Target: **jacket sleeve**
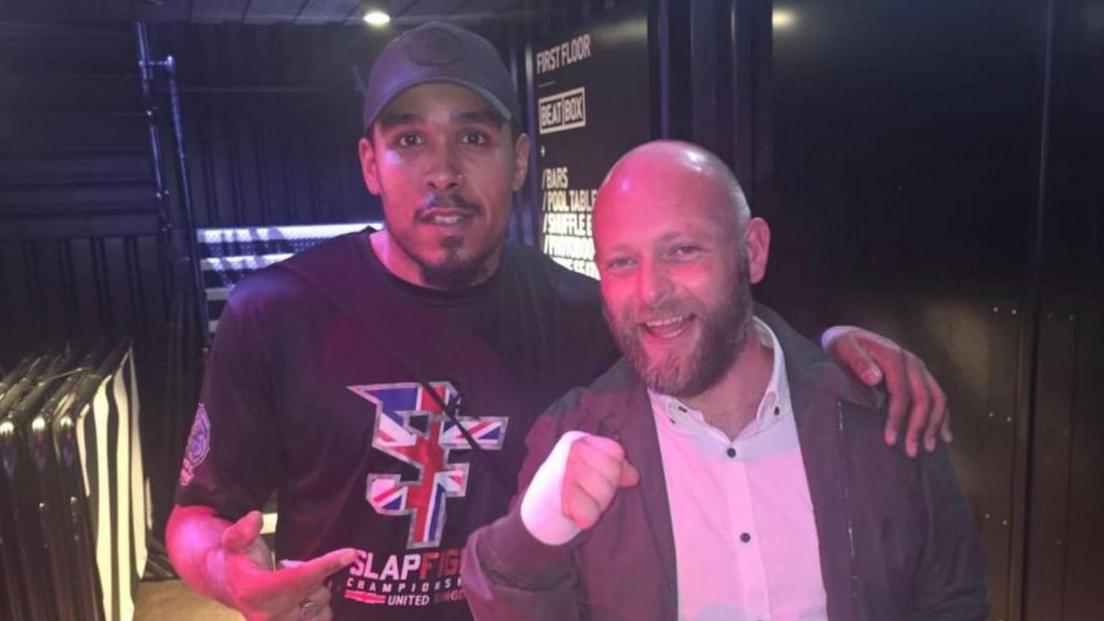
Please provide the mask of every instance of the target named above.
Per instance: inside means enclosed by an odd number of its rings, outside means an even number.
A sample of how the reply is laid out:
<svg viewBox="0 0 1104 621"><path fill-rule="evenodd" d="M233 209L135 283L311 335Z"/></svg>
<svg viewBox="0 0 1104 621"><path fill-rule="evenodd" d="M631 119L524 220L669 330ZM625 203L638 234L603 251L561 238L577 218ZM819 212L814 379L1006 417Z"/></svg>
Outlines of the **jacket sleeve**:
<svg viewBox="0 0 1104 621"><path fill-rule="evenodd" d="M983 620L989 618L985 561L979 534L966 501L957 483L947 450L941 445L935 454L919 459L917 464L921 471L920 482L928 513L926 540L913 583L910 601L911 621L948 621Z"/></svg>
<svg viewBox="0 0 1104 621"><path fill-rule="evenodd" d="M577 621L581 619L578 572L574 557L574 542L559 546L549 546L534 538L525 527L520 516L520 500L537 470L547 457L564 430L563 415L575 400L571 392L540 417L530 432L527 441L528 452L519 477L519 492L512 502L510 513L473 533L464 549L461 569L463 585L474 618L478 621L511 621L522 619L537 621Z"/></svg>

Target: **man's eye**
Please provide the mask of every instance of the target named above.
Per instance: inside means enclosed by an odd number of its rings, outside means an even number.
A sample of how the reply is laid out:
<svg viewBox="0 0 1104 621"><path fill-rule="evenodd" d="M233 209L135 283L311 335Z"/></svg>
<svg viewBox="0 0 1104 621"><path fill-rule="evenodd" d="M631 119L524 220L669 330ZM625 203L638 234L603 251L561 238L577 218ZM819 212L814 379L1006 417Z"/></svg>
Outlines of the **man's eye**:
<svg viewBox="0 0 1104 621"><path fill-rule="evenodd" d="M483 145L488 143L488 137L482 132L466 132L461 137L461 143L469 145Z"/></svg>
<svg viewBox="0 0 1104 621"><path fill-rule="evenodd" d="M694 245L684 244L685 245L680 245L673 248L671 254L676 258L690 258L697 255L700 251L699 247Z"/></svg>
<svg viewBox="0 0 1104 621"><path fill-rule="evenodd" d="M399 136L397 142L398 145L404 147L410 147L419 145L423 143L423 141L420 135L413 133L407 133Z"/></svg>
<svg viewBox="0 0 1104 621"><path fill-rule="evenodd" d="M618 258L613 258L605 262L606 269L613 270L622 270L630 268L634 265L634 261L630 258L626 257L620 257Z"/></svg>

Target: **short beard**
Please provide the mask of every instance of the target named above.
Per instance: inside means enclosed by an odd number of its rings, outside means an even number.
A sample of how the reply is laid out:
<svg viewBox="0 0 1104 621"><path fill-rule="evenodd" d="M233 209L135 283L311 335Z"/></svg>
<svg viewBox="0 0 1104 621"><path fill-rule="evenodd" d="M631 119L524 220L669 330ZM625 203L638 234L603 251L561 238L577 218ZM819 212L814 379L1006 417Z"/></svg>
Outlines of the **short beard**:
<svg viewBox="0 0 1104 621"><path fill-rule="evenodd" d="M419 267L423 282L428 286L445 290L456 290L472 286L487 278L487 261L496 248L492 247L480 254L464 259L460 257L459 252L461 240L454 238L446 238L441 242L446 250L446 257L444 261L438 264L433 264L423 261L415 255L411 255Z"/></svg>
<svg viewBox="0 0 1104 621"><path fill-rule="evenodd" d="M702 333L696 348L684 359L669 357L656 361L650 361L636 334L641 328L628 318L614 319L607 308L603 307L608 324L621 349L648 388L655 392L683 399L694 397L713 387L732 366L745 347L753 316L747 257L741 252L738 278L733 290L722 305L714 309L692 308L702 326Z"/></svg>

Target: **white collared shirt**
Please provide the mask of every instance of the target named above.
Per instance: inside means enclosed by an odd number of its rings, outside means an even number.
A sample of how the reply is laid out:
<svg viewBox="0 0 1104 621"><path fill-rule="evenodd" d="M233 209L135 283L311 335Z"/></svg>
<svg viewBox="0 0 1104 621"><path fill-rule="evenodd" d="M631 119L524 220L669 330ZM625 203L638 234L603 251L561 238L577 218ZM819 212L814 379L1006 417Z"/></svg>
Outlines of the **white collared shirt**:
<svg viewBox="0 0 1104 621"><path fill-rule="evenodd" d="M774 333L756 317L750 338L759 338L774 351L773 371L755 418L732 442L722 431L706 423L702 414L682 404L678 399L649 391L665 475L675 543L680 621L786 621L827 619L826 602L813 509L791 404L783 353Z"/></svg>

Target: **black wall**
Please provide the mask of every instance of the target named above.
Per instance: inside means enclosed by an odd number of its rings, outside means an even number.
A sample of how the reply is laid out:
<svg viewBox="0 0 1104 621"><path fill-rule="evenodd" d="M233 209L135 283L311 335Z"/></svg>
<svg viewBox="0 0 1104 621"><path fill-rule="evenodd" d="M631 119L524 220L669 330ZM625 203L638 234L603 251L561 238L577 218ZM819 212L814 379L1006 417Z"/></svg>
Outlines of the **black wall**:
<svg viewBox="0 0 1104 621"><path fill-rule="evenodd" d="M1036 284L1039 295L1031 441L1025 618L1096 619L1104 609L1104 505L1104 453L1099 449L1104 436L1104 285L1104 71L1104 2L1097 0L1073 0L1054 3L1043 165L1043 185L1036 220Z"/></svg>
<svg viewBox="0 0 1104 621"><path fill-rule="evenodd" d="M191 193L196 223L199 227L363 221L380 217L379 202L365 190L359 169L356 144L361 134L357 70L366 66L379 48L395 33L340 25L311 26L177 23L150 25L151 53L157 59L171 54L178 63L178 79ZM166 84L159 80L158 99L164 107L168 105Z"/></svg>
<svg viewBox="0 0 1104 621"><path fill-rule="evenodd" d="M154 462L163 453L157 443L158 412L165 408L166 342L174 302L164 200L159 199L151 162L146 108L139 83L133 32L129 24L0 23L0 368L8 368L45 342L71 341L96 335L125 335L135 338L141 406L150 423L143 431ZM166 498L165 486L160 479L154 497Z"/></svg>
<svg viewBox="0 0 1104 621"><path fill-rule="evenodd" d="M139 88L131 30L126 25L88 26L0 24L0 327L0 366L12 364L31 347L46 339L64 339L105 332L155 333L168 305L161 282L160 217L148 153L147 126Z"/></svg>
<svg viewBox="0 0 1104 621"><path fill-rule="evenodd" d="M855 322L884 331L919 352L948 390L956 433L955 460L987 550L994 619L1008 619L1017 593L1025 533L1026 467L1034 311L1029 286L1038 190L1045 65L1045 2L1038 1L1010 10L991 3L912 2L778 2L775 9L791 12L793 25L774 29L773 96L775 171L768 217L775 224L776 242L766 296L811 331L824 322Z"/></svg>
<svg viewBox="0 0 1104 621"><path fill-rule="evenodd" d="M1090 619L1104 611L1101 551L1104 538L1087 525L1099 521L1104 505L1090 490L1104 486L1104 470L1093 444L1101 442L1101 365L1102 201L1102 149L1104 2L822 2L778 0L774 9L791 12L793 26L774 28L772 69L773 169L761 189L763 211L775 228L771 273L761 294L810 332L833 322L857 322L895 337L922 355L948 390L956 435L953 455L987 548L994 619Z"/></svg>

